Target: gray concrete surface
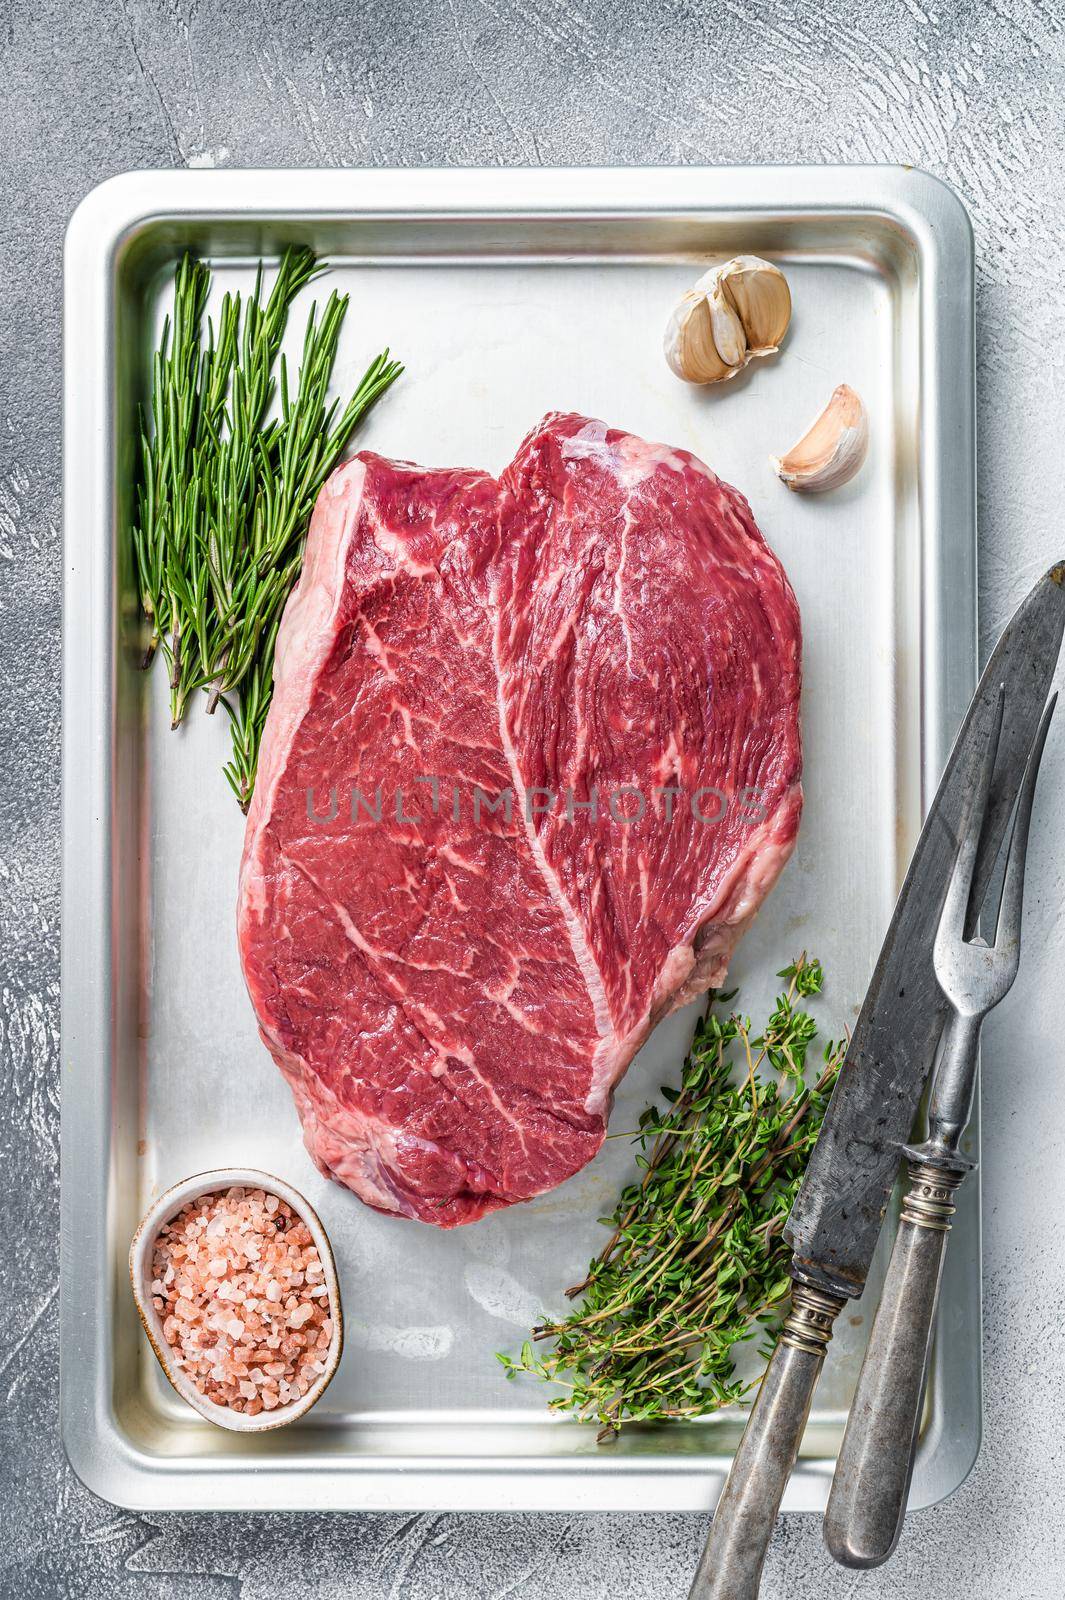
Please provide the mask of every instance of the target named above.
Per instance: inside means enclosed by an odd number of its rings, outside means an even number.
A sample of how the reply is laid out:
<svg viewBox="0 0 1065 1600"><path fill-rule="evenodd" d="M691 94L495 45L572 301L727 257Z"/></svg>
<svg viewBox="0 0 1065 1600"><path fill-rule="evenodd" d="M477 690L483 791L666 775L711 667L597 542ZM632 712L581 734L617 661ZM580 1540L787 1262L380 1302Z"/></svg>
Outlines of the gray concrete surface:
<svg viewBox="0 0 1065 1600"><path fill-rule="evenodd" d="M0 13L0 938L0 1167L6 1247L0 1256L0 1595L26 1597L318 1600L492 1600L624 1594L641 1600L685 1594L703 1530L695 1517L134 1517L93 1499L65 1467L56 1435L57 1329L60 496L60 250L67 216L89 187L124 168L181 165L267 165L911 161L949 179L970 204L978 243L981 606L984 647L1049 558L1061 554L1065 423L1065 10L1059 0L428 0L415 3L263 0L4 0ZM778 1528L767 1567L766 1597L999 1595L1014 1600L1056 1600L1065 1586L1063 1259L1059 1236L1043 1237L1065 1200L1060 999L1065 951L1065 891L1057 840L1065 819L1065 761L1059 743L1046 765L1024 973L986 1033L986 1406L984 1451L970 1480L947 1504L912 1519L896 1561L878 1575L847 1575L826 1561L815 1522L790 1518Z"/></svg>

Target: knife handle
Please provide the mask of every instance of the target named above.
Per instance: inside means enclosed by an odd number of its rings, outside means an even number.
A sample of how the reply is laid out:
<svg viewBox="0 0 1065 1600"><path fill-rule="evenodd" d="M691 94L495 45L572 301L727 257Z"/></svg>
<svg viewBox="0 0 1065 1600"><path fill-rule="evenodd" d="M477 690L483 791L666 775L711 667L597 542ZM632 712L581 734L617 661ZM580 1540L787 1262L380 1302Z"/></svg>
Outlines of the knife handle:
<svg viewBox="0 0 1065 1600"><path fill-rule="evenodd" d="M900 1538L911 1480L946 1246L955 1207L952 1199L969 1163L956 1168L910 1159L908 1187L882 1293L845 1430L824 1520L823 1535L832 1557L843 1566L862 1569L878 1566L890 1558Z"/></svg>
<svg viewBox="0 0 1065 1600"><path fill-rule="evenodd" d="M749 1416L711 1526L710 1532L690 1593L690 1600L756 1600L765 1556L787 1482L795 1462L835 1319L846 1300L797 1283L793 1289L791 1308Z"/></svg>

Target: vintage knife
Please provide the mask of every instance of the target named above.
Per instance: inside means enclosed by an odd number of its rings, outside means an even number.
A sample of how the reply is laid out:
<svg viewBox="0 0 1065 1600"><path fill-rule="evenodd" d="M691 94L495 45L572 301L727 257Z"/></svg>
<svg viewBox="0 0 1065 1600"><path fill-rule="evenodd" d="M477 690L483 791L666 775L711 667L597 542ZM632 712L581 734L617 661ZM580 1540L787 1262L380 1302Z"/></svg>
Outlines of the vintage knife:
<svg viewBox="0 0 1065 1600"><path fill-rule="evenodd" d="M933 972L932 947L953 865L966 796L975 781L1003 691L1011 713L1000 737L971 902L978 907L987 888L1049 690L1065 627L1065 567L1062 561L1038 582L1006 628L981 678L922 829L806 1175L784 1232L792 1251L793 1302L731 1467L691 1592L691 1600L755 1600L763 1563L786 1483L794 1464L833 1325L846 1300L861 1294L943 1022L946 1004Z"/></svg>

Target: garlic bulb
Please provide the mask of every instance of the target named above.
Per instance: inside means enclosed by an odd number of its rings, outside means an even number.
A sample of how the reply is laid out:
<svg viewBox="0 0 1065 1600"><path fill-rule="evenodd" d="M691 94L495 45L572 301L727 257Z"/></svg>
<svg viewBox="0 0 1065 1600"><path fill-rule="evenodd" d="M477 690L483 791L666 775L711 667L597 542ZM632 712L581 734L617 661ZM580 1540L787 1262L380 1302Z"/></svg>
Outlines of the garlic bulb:
<svg viewBox="0 0 1065 1600"><path fill-rule="evenodd" d="M855 391L842 383L834 391L825 407L798 443L782 457L771 457L775 472L789 488L798 492L818 492L840 487L855 475L864 461L868 446L868 420L864 404Z"/></svg>
<svg viewBox="0 0 1065 1600"><path fill-rule="evenodd" d="M776 266L755 256L739 256L709 270L678 302L667 325L664 343L666 359L676 376L696 384L718 383L734 376L754 357L774 353L786 333L791 315L791 295L785 276Z"/></svg>

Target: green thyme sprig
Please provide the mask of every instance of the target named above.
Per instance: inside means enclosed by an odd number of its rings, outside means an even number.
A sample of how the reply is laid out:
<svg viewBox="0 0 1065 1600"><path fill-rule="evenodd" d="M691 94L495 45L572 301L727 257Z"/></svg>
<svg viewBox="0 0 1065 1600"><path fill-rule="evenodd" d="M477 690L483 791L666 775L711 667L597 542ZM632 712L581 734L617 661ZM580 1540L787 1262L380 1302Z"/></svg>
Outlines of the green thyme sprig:
<svg viewBox="0 0 1065 1600"><path fill-rule="evenodd" d="M281 350L292 301L322 270L309 247L286 249L266 300L261 262L252 295L225 294L216 321L204 316L212 280L207 266L187 255L175 276L173 317L167 317L152 366L151 425L142 420L140 477L132 539L141 604L148 627L144 666L160 651L168 665L172 724L177 727L200 691L210 713L221 703L230 717L233 752L225 775L245 811L254 787L260 742L271 697L273 656L281 613L300 571L307 526L317 493L343 452L356 426L404 369L384 351L370 365L344 408L327 396L349 298L332 292L323 310L311 307L295 385Z"/></svg>
<svg viewBox="0 0 1065 1600"><path fill-rule="evenodd" d="M816 1020L800 1003L822 992L823 968L804 954L778 975L788 980L761 1035L753 1035L750 1019L720 1011L735 995L713 994L683 1067L680 1089L662 1088L666 1108L650 1106L639 1120L637 1163L644 1177L625 1189L612 1216L601 1220L612 1233L583 1281L566 1292L583 1302L564 1319L537 1327L517 1358L497 1354L509 1379L527 1373L558 1387L550 1407L600 1421L599 1440L612 1439L626 1422L699 1417L741 1400L751 1386L737 1377L733 1359L739 1345L761 1329L764 1355L769 1353L765 1336L778 1326L790 1288L782 1231L818 1132L845 1047L829 1042L811 1082L806 1060L818 1033ZM534 1348L539 1341L554 1341L544 1354Z"/></svg>

